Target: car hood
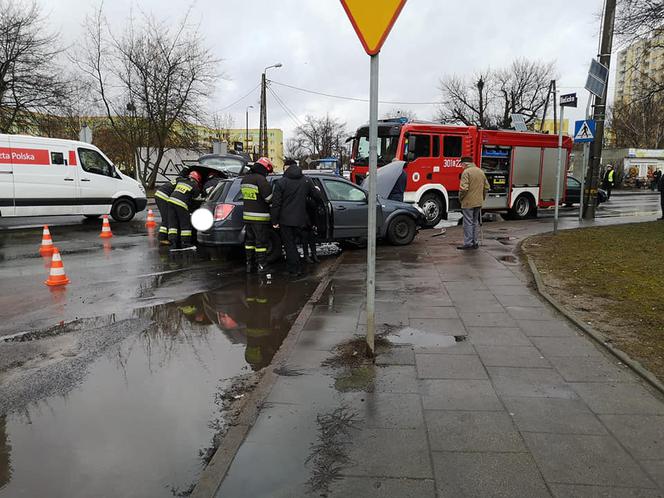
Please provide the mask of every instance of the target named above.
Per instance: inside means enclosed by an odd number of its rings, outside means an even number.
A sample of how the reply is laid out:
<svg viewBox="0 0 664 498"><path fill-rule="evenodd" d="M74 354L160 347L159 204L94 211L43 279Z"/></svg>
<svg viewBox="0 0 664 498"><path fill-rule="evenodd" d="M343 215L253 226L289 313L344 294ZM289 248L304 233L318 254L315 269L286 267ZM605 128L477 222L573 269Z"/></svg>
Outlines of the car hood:
<svg viewBox="0 0 664 498"><path fill-rule="evenodd" d="M379 168L377 172L377 194L387 200L403 170L405 162L403 161L396 160ZM366 177L361 186L368 191L368 176Z"/></svg>

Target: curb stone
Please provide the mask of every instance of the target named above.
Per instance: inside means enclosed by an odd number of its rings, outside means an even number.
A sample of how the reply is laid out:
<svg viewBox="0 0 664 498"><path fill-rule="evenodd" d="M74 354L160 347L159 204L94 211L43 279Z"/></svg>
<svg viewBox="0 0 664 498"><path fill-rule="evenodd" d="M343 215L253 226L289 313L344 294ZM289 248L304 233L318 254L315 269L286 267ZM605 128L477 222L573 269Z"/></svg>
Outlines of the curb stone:
<svg viewBox="0 0 664 498"><path fill-rule="evenodd" d="M202 471L201 475L190 496L192 498L210 498L214 497L249 431L257 419L263 405L279 376L273 371L275 366L286 361L290 356L312 312L313 308L329 285L331 275L335 273L344 258L343 252L330 266L309 299L303 307L269 366L263 369L261 377L256 387L245 399L239 408L240 414L236 420L232 421L228 431L206 467Z"/></svg>
<svg viewBox="0 0 664 498"><path fill-rule="evenodd" d="M535 281L537 291L546 300L559 312L580 329L622 362L630 368L653 387L664 395L664 385L649 371L638 362L630 357L624 352L614 347L605 335L595 330L577 318L574 314L559 303L545 290L545 285L538 269L530 257L524 253L530 270Z"/></svg>

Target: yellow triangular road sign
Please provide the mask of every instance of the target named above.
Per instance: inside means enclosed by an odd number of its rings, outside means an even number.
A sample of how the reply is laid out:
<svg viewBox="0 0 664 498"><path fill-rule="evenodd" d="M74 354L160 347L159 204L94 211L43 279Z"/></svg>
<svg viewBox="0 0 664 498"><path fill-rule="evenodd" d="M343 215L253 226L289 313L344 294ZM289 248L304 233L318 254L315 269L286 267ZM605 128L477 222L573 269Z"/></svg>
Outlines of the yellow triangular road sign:
<svg viewBox="0 0 664 498"><path fill-rule="evenodd" d="M374 55L378 53L407 0L340 0L365 50L370 55Z"/></svg>

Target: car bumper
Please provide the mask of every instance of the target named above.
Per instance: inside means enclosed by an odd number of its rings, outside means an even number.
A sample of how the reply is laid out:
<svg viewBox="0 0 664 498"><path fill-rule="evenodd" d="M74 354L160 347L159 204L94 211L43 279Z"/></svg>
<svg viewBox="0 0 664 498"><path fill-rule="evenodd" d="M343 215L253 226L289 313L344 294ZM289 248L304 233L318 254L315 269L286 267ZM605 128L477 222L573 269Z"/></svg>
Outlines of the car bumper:
<svg viewBox="0 0 664 498"><path fill-rule="evenodd" d="M145 210L147 205L147 198L134 198L134 202L136 206L136 211L139 212Z"/></svg>
<svg viewBox="0 0 664 498"><path fill-rule="evenodd" d="M211 229L205 232L198 232L197 236L197 240L201 245L216 246L240 246L244 244L244 231L242 228L230 227L221 227L213 226Z"/></svg>

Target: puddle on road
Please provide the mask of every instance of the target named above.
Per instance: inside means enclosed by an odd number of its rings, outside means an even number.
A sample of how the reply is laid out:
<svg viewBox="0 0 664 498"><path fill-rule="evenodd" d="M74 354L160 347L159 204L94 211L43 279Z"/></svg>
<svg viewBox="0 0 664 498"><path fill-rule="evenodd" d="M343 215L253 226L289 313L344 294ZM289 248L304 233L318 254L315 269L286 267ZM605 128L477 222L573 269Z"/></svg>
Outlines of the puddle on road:
<svg viewBox="0 0 664 498"><path fill-rule="evenodd" d="M410 327L406 327L389 334L387 337L392 344L397 345L410 345L418 347L439 347L443 348L447 347L451 347L466 340L466 336L456 335L445 335L435 332L424 331Z"/></svg>
<svg viewBox="0 0 664 498"><path fill-rule="evenodd" d="M17 401L10 413L0 415L0 497L19 496L167 496L186 492L197 479L215 436L226 427L220 404L236 376L260 369L269 364L302 307L317 285L316 275L286 286L279 279L268 285L254 277L235 276L225 280L218 290L194 295L179 302L136 310L130 320L105 321L103 330L88 322L88 326L70 333L79 340L77 348L52 354L50 370L19 371L30 388L22 396L32 398L23 403ZM0 389L3 396L14 387L5 377ZM11 347L35 347L39 342L11 343ZM83 352L103 343L100 354ZM13 400L22 399L12 392Z"/></svg>
<svg viewBox="0 0 664 498"><path fill-rule="evenodd" d="M499 261L504 262L510 264L518 264L519 262L518 258L516 256L512 255L506 255L504 256L498 257Z"/></svg>

